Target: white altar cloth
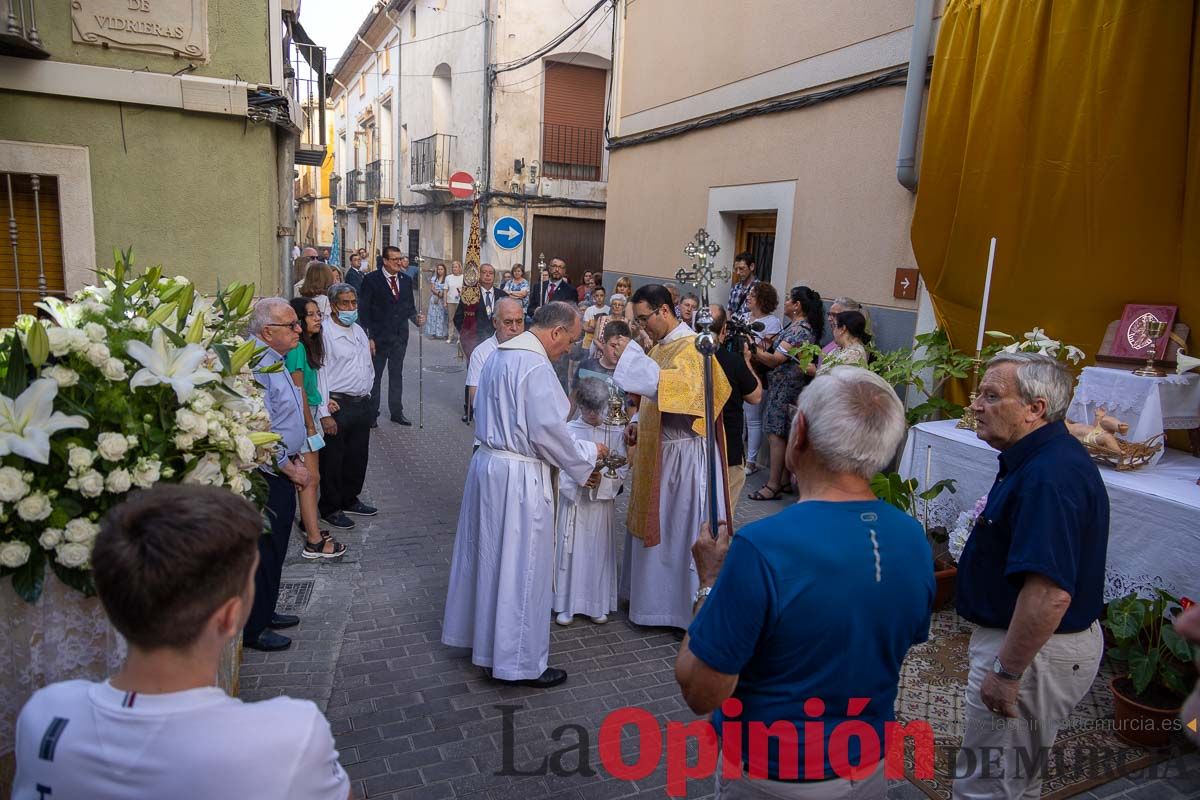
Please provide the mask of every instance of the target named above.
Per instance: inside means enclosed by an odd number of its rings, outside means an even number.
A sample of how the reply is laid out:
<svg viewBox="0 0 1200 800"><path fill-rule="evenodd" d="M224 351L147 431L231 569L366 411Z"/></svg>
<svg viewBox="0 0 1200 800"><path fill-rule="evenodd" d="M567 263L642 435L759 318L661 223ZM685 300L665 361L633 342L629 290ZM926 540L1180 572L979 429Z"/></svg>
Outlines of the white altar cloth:
<svg viewBox="0 0 1200 800"><path fill-rule="evenodd" d="M1131 430L1120 437L1132 442L1144 442L1168 430L1200 428L1200 373L1170 374L1160 378L1138 376L1127 370L1099 367L1086 367L1081 371L1067 417L1075 422L1092 424L1096 408L1103 408L1110 414L1129 424ZM1163 456L1162 450L1151 460L1151 466L1156 465Z"/></svg>
<svg viewBox="0 0 1200 800"><path fill-rule="evenodd" d="M1145 595L1159 585L1177 596L1184 595L1200 601L1200 487L1195 483L1200 475L1200 459L1176 450L1168 450L1158 465L1131 472L1120 472L1104 466L1098 467L1108 490L1111 510L1105 586L1105 602L1135 591ZM921 423L910 430L898 470L904 478L915 477L922 487L928 482L949 478L956 480L956 494L946 492L929 504L929 526L940 525L952 529L959 513L971 509L976 501L991 488L998 466L998 452L977 438L973 431L957 429L955 420ZM924 514L923 502L918 501L917 516Z"/></svg>

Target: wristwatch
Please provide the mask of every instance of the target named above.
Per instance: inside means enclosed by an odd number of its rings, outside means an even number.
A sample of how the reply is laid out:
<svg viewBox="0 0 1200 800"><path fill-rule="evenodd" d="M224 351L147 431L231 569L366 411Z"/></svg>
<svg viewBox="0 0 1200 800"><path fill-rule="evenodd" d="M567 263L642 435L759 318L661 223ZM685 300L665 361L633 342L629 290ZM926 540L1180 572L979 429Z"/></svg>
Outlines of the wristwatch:
<svg viewBox="0 0 1200 800"><path fill-rule="evenodd" d="M708 596L712 590L712 586L702 586L696 592L693 605L697 604Z"/></svg>
<svg viewBox="0 0 1200 800"><path fill-rule="evenodd" d="M998 656L994 658L993 667L993 672L999 677L1005 680L1014 681L1020 681L1023 673L1014 674L1005 670Z"/></svg>

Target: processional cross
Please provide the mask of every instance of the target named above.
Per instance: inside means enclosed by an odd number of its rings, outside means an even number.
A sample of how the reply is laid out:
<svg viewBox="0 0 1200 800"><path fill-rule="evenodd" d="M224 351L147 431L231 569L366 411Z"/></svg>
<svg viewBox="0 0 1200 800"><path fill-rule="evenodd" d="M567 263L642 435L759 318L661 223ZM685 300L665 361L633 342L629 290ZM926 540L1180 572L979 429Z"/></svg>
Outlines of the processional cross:
<svg viewBox="0 0 1200 800"><path fill-rule="evenodd" d="M698 334L694 344L703 357L704 371L705 423L706 434L708 515L711 533L714 538L719 534L719 517L717 476L718 452L715 425L713 371L713 360L717 347L716 337L712 330L713 319L710 308L709 290L719 281L729 280L730 270L714 266L712 262L720 250L719 245L711 238L705 229L701 228L682 251L693 263L691 268L680 268L675 275L677 281L695 286L700 290L702 302L695 315L694 324Z"/></svg>

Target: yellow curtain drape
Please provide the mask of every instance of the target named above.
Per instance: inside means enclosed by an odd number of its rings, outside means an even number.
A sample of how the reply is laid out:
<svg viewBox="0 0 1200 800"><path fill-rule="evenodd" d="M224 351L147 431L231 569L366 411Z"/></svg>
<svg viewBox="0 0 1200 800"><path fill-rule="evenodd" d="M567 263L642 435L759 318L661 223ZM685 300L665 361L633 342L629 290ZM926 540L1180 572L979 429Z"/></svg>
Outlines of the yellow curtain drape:
<svg viewBox="0 0 1200 800"><path fill-rule="evenodd" d="M990 236L999 239L986 327L1018 335L1036 325L1094 356L1108 323L1120 317L1126 302L1178 304L1180 322L1200 326L1200 0L948 0L937 41L912 233L913 250L940 321L958 348L974 349ZM1200 351L1195 333L1190 350Z"/></svg>

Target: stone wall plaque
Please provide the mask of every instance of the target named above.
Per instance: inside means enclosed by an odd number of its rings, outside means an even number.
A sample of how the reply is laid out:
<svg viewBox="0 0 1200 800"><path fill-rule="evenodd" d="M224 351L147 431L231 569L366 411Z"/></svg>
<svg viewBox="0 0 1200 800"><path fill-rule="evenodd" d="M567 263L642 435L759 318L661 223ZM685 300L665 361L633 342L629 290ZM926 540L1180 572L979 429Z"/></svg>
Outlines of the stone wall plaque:
<svg viewBox="0 0 1200 800"><path fill-rule="evenodd" d="M136 51L181 56L195 60L208 60L207 23L207 0L72 0L72 39L76 42Z"/></svg>

